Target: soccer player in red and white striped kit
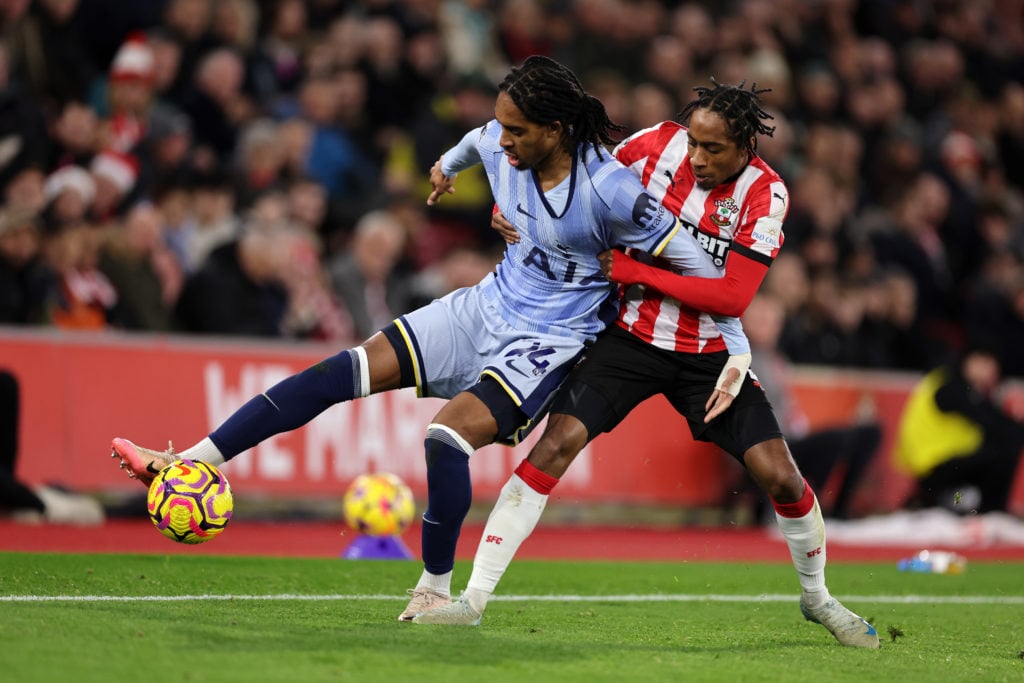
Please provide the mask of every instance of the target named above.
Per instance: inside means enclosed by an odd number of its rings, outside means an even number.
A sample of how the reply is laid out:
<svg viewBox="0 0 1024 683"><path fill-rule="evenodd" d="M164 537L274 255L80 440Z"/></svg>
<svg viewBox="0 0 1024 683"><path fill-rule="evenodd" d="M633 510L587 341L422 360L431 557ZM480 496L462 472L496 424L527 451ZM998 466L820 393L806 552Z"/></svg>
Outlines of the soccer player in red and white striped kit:
<svg viewBox="0 0 1024 683"><path fill-rule="evenodd" d="M712 87L696 87L697 96L677 118L635 133L617 146L614 155L638 175L650 193L677 215L724 272L721 279L676 275L657 262L648 265L616 249L600 255L605 275L623 286L618 321L600 336L558 392L543 436L504 487L482 535L467 589L458 601L414 617L414 623L478 624L489 598L520 544L532 531L554 486L589 440L616 427L637 404L660 392L686 418L695 439L714 442L738 460L773 502L779 529L787 542L801 585L800 609L807 620L822 624L845 646L878 648L877 630L830 595L825 583L825 527L818 501L791 456L771 406L753 374L745 371L740 391L729 408L715 419L707 419L708 404L724 366L731 361L719 338L699 346L700 330L713 323L709 314L740 316L753 298L783 242L782 224L788 209L788 190L779 175L756 153L757 135L771 135L774 129L764 122L772 117L760 107L760 90L712 82ZM494 225L508 242L517 240L513 226L498 215Z"/></svg>

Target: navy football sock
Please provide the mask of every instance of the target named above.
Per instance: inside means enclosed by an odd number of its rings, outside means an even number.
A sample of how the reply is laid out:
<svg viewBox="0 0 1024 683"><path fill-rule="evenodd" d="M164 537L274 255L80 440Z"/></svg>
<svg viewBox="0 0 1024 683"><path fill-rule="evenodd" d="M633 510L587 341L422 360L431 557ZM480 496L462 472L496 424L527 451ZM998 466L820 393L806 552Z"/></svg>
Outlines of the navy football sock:
<svg viewBox="0 0 1024 683"><path fill-rule="evenodd" d="M334 404L366 395L370 387L362 387L360 368L360 357L354 350L345 350L314 365L307 369L280 382L261 394L252 398L210 434L210 438L227 460L276 434L292 430L305 424Z"/></svg>
<svg viewBox="0 0 1024 683"><path fill-rule="evenodd" d="M456 547L462 524L470 508L472 497L469 463L469 455L451 431L438 425L429 425L425 439L428 491L428 506L423 515L422 536L422 552L425 569L432 574L445 574L453 569Z"/></svg>

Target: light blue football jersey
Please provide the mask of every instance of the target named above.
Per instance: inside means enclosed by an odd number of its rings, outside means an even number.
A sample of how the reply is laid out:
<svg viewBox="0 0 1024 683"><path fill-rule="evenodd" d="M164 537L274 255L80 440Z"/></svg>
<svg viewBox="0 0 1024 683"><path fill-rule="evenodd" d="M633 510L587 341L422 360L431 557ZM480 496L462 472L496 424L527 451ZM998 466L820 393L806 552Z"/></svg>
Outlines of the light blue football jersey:
<svg viewBox="0 0 1024 683"><path fill-rule="evenodd" d="M507 322L519 329L574 337L588 343L613 320L617 311L613 288L600 270L597 254L613 246L634 248L666 258L678 272L716 278L722 273L688 233L679 231L679 220L648 194L637 177L606 152L599 158L592 145L582 145L577 151L568 181L567 202L558 212L548 202L533 171L511 167L499 143L502 128L496 120L468 133L457 146L443 154L442 173L450 176L479 162L483 165L499 210L516 227L521 241L506 248L505 258L479 286ZM723 318L719 326L734 354L750 349L738 320Z"/></svg>

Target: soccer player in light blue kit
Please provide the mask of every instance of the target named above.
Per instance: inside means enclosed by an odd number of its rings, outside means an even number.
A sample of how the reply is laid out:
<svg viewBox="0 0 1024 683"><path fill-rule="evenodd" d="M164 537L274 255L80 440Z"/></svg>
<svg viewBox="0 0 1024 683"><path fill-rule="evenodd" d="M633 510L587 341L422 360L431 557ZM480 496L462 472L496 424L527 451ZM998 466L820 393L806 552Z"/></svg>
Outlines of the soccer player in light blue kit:
<svg viewBox="0 0 1024 683"><path fill-rule="evenodd" d="M360 345L341 352L281 382L246 403L200 443L177 454L143 448L126 439L114 438L111 453L131 475L148 485L157 471L177 457L220 464L275 434L297 428L336 403L398 388L416 387L419 395L449 398L425 431L428 502L423 518L422 547L424 571L400 620L407 621L420 612L448 602L457 539L472 498L468 458L474 450L494 442L517 443L543 416L553 394L586 348L616 315L613 288L601 272L597 254L613 246L631 247L665 258L679 272L719 278L719 270L687 231L679 229L678 219L649 196L635 176L603 150L615 127L600 102L585 92L573 72L552 60L534 55L512 70L499 86L494 121L468 133L456 147L447 151L432 169L430 205L452 190L456 173L479 162L485 167L497 205L517 226L521 242L509 246L496 271L472 287L460 289L398 319ZM748 358L749 346L737 318L725 318L706 331L712 336L724 335L731 355ZM720 413L734 397L724 388L714 395L709 414Z"/></svg>

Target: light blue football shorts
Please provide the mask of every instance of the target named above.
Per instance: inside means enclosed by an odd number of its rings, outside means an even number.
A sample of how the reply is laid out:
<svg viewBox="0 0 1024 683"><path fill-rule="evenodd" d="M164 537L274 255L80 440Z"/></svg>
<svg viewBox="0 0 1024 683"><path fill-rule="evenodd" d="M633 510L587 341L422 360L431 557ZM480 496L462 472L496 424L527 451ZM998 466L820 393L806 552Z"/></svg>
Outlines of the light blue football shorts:
<svg viewBox="0 0 1024 683"><path fill-rule="evenodd" d="M457 290L394 321L412 359L418 395L451 398L486 378L496 380L528 419L507 442L518 443L544 415L554 394L585 349L581 338L555 335L534 331L522 331L507 323L478 287L470 287Z"/></svg>

